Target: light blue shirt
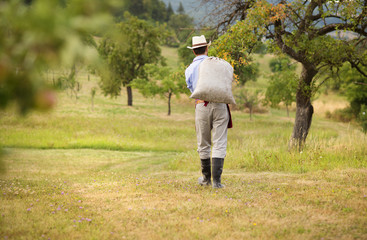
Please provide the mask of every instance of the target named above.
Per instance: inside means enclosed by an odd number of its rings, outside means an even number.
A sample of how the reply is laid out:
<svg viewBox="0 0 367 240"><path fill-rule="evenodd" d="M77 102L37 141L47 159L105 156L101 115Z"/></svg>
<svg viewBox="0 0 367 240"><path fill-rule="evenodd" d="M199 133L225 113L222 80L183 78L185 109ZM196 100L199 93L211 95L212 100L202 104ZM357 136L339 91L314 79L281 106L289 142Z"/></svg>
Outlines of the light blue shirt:
<svg viewBox="0 0 367 240"><path fill-rule="evenodd" d="M199 75L199 66L202 61L207 58L209 57L205 55L199 55L193 59L193 61L190 66L186 69L185 74L186 79L187 87L193 93L196 87Z"/></svg>

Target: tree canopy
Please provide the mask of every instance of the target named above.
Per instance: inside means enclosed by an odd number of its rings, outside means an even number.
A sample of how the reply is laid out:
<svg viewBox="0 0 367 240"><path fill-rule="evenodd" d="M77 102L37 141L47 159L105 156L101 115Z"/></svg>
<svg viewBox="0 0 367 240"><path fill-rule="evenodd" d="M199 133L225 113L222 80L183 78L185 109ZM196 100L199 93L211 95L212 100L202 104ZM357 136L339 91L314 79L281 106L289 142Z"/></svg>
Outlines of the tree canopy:
<svg viewBox="0 0 367 240"><path fill-rule="evenodd" d="M174 29L176 35L180 42L182 43L186 41L187 40L191 32L192 33L194 29L193 18L191 17L186 14L176 14L171 16L169 21L168 22L168 26Z"/></svg>
<svg viewBox="0 0 367 240"><path fill-rule="evenodd" d="M184 42L192 30L189 29L194 27L193 21L194 22L193 18L186 14L182 4L182 2L180 6L177 10L177 15L173 9L171 3L166 4L161 0L123 0L124 5L120 8L114 10L114 15L117 21L125 21L125 12L128 12L132 15L137 17L137 18L145 20L155 25L164 23L167 24L167 30L173 32L167 36L164 44L173 47L177 47L180 43Z"/></svg>
<svg viewBox="0 0 367 240"><path fill-rule="evenodd" d="M89 62L97 59L98 55L96 51L89 41L91 33L101 32L109 28L112 22L109 12L111 5L110 1L102 1L69 0L67 6L56 0L40 0L26 3L17 0L1 1L0 6L0 107L6 107L9 103L16 102L21 113L25 113L30 109L37 107L45 108L51 106L56 99L50 91L42 74L46 68L58 66L71 66L77 61Z"/></svg>
<svg viewBox="0 0 367 240"><path fill-rule="evenodd" d="M107 65L105 65L98 70L101 77L100 85L103 91L106 95L115 96L120 95L122 86L126 87L128 99L128 106L132 106L133 102L132 91L130 84L134 79L145 75L144 65L151 63L156 63L162 60L160 45L161 38L164 31L160 28L154 26L148 22L126 13L125 18L126 20L116 25L117 38L111 34L104 37L99 45L98 50ZM109 70L107 73L103 71L103 67L107 68Z"/></svg>
<svg viewBox="0 0 367 240"><path fill-rule="evenodd" d="M115 13L114 14L117 18L118 20L122 20L124 19L124 15L126 11L135 16L141 19L143 19L149 21L157 21L161 23L167 21L167 15L169 14L166 7L165 3L161 0L123 0L122 2L124 3L122 7L118 9L115 9Z"/></svg>
<svg viewBox="0 0 367 240"><path fill-rule="evenodd" d="M172 114L171 113L171 102L172 96L176 96L176 98L179 98L181 93L189 93L186 85L184 71L186 67L182 66L176 71L174 73L169 67L163 66L159 66L152 64L148 64L145 66L146 74L147 72L146 78L139 78L133 81L132 85L138 89L145 97L152 97L158 94L162 98L167 99L168 111L168 115Z"/></svg>
<svg viewBox="0 0 367 240"><path fill-rule="evenodd" d="M342 79L342 83L341 90L342 92L347 98L350 103L350 107L354 116L357 118L360 113L363 105L367 105L367 77L365 77L358 72L358 70L354 69L346 64L340 69L339 77ZM364 71L367 71L367 68L360 68Z"/></svg>
<svg viewBox="0 0 367 240"><path fill-rule="evenodd" d="M180 1L179 6L177 10L177 13L180 14L185 14L185 12L182 2L181 3Z"/></svg>
<svg viewBox="0 0 367 240"><path fill-rule="evenodd" d="M302 146L306 139L312 122L313 109L311 98L318 88L318 74L326 70L337 71L346 61L361 74L367 76L360 66L367 66L367 50L360 47L367 44L367 1L358 0L354 1L333 1L319 0L303 1L299 0L289 1L283 0L274 4L263 0L258 1L252 0L247 1L237 0L231 0L221 4L220 8L214 9L213 14L219 15L218 31L228 31L222 35L215 44L218 53L232 61L234 65L244 65L251 61L249 55L259 41L264 38L268 39L272 51L277 54L285 54L302 64L302 73L299 79L296 96L297 109L295 123L291 139L290 146ZM236 46L238 54L232 55L232 46ZM204 2L218 3L218 0L202 0ZM343 31L347 34L333 34L337 31Z"/></svg>
<svg viewBox="0 0 367 240"><path fill-rule="evenodd" d="M166 21L169 21L170 18L174 13L171 3L169 3L167 7L167 16Z"/></svg>
<svg viewBox="0 0 367 240"><path fill-rule="evenodd" d="M267 88L265 96L265 102L273 107L278 107L281 102L286 106L288 118L289 116L289 107L296 99L297 81L299 77L298 76L295 71L295 66L290 64L289 58L279 57L281 58L276 58L271 60L269 64L271 69L273 73L270 78L269 82L269 86Z"/></svg>

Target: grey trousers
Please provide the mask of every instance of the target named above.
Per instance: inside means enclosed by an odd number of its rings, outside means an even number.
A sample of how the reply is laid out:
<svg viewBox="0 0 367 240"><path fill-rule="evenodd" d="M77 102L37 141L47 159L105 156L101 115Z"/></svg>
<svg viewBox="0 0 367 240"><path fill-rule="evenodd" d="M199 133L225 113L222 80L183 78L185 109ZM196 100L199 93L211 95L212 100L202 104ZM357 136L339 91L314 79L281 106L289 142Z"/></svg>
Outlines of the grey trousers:
<svg viewBox="0 0 367 240"><path fill-rule="evenodd" d="M211 142L213 142L212 157L215 158L223 158L226 156L227 140L227 134L229 118L229 114L225 103L209 103L205 107L203 102L196 105L195 114L195 122L197 138L198 149L197 150L201 159L206 159L210 158L211 152Z"/></svg>

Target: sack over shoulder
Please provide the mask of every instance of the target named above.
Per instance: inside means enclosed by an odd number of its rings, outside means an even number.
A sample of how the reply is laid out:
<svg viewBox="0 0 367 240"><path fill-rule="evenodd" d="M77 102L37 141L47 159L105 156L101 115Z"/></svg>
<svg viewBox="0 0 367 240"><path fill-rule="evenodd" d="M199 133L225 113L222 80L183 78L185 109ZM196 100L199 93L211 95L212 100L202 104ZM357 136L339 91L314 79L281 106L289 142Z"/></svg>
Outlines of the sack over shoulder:
<svg viewBox="0 0 367 240"><path fill-rule="evenodd" d="M214 57L209 57L200 63L199 68L199 76L197 84L195 89L190 98L198 99L210 102L224 103L231 104L236 104L232 93L233 67L229 63L222 59Z"/></svg>

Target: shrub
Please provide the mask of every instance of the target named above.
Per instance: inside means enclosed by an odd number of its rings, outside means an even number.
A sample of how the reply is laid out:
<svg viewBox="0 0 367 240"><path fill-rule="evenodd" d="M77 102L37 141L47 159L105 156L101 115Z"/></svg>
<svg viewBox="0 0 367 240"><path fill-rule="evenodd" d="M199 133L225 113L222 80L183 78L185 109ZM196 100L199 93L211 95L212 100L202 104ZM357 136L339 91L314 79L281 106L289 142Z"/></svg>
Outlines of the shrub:
<svg viewBox="0 0 367 240"><path fill-rule="evenodd" d="M330 119L332 119L343 122L349 122L355 119L355 114L354 116L352 108L348 107L343 109L338 109L331 113L330 111L326 112L326 117Z"/></svg>
<svg viewBox="0 0 367 240"><path fill-rule="evenodd" d="M366 135L367 131L367 105L362 105L361 108L361 110L359 114L359 119L358 119L362 127L362 130Z"/></svg>

